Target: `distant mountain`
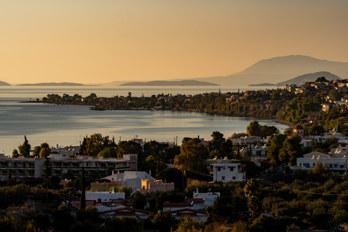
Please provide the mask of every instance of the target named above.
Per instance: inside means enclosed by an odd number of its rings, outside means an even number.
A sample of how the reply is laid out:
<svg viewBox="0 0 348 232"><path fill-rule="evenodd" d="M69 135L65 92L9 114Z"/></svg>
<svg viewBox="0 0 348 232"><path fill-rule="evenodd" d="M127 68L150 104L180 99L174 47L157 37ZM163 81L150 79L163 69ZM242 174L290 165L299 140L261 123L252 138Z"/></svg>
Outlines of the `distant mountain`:
<svg viewBox="0 0 348 232"><path fill-rule="evenodd" d="M41 83L25 84L20 84L16 86L85 86L84 84L78 83L63 82L59 83L53 82L49 82L51 83Z"/></svg>
<svg viewBox="0 0 348 232"><path fill-rule="evenodd" d="M159 81L141 82L130 82L119 85L121 86L217 86L217 84L213 83L200 81L194 80L182 80L180 81Z"/></svg>
<svg viewBox="0 0 348 232"><path fill-rule="evenodd" d="M317 78L321 77L325 77L328 80L338 80L342 79L340 77L329 72L321 71L323 72L310 73L299 76L286 81L277 83L276 85L279 86L283 86L293 84L299 85L303 84L307 82L314 82Z"/></svg>
<svg viewBox="0 0 348 232"><path fill-rule="evenodd" d="M11 86L11 85L5 82L0 81L0 86Z"/></svg>
<svg viewBox="0 0 348 232"><path fill-rule="evenodd" d="M223 76L199 78L194 78L197 80L210 81L220 85L235 86L247 85L261 83L276 83L283 82L291 78L299 76L305 73L314 73L325 69L328 72L334 73L344 78L348 77L348 63L344 62L337 62L317 59L312 57L299 55L292 55L290 56L276 57L274 58L262 60L238 73L227 76Z"/></svg>

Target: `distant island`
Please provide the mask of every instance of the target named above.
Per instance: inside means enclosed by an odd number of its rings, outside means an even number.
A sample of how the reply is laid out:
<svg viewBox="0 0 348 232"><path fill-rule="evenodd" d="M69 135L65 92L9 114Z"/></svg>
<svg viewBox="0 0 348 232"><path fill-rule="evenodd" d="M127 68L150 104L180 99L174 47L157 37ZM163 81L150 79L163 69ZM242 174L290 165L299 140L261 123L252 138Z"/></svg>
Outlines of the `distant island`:
<svg viewBox="0 0 348 232"><path fill-rule="evenodd" d="M201 81L193 80L183 80L181 81L159 81L141 82L130 82L119 85L121 86L218 86L218 85L214 83Z"/></svg>
<svg viewBox="0 0 348 232"><path fill-rule="evenodd" d="M6 83L7 82L0 81L0 86L12 86L10 84Z"/></svg>
<svg viewBox="0 0 348 232"><path fill-rule="evenodd" d="M292 78L286 81L280 82L274 84L270 83L251 84L248 86L284 86L293 84L300 85L304 84L307 82L314 82L317 78L321 77L325 77L328 80L341 80L342 78L329 72L324 71L320 71L322 72L309 73Z"/></svg>
<svg viewBox="0 0 348 232"><path fill-rule="evenodd" d="M258 84L251 84L248 86L275 86L275 84L269 83L262 83Z"/></svg>
<svg viewBox="0 0 348 232"><path fill-rule="evenodd" d="M59 83L53 82L49 82L51 83L41 83L25 84L20 84L16 86L86 86L86 85L79 83L63 82Z"/></svg>
<svg viewBox="0 0 348 232"><path fill-rule="evenodd" d="M329 72L324 71L320 71L322 72L309 73L296 77L287 81L277 83L276 85L279 86L283 86L292 84L301 85L307 82L312 82L316 80L316 79L320 77L324 77L328 80L341 80L342 78L336 75Z"/></svg>

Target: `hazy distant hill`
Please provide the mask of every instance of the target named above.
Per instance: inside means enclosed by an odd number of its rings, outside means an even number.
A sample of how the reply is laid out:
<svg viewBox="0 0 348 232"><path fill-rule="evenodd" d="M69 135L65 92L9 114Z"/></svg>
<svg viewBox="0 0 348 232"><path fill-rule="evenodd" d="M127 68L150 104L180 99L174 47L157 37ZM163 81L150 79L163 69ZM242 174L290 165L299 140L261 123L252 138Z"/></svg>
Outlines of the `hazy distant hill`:
<svg viewBox="0 0 348 232"><path fill-rule="evenodd" d="M25 84L20 84L16 86L85 86L84 84L78 83L63 82L59 83L53 82L49 82L51 83L41 83Z"/></svg>
<svg viewBox="0 0 348 232"><path fill-rule="evenodd" d="M230 86L235 85L245 85L261 83L277 83L289 80L291 78L299 76L305 73L314 73L325 69L328 72L334 73L344 78L348 77L348 63L344 62L337 62L317 59L312 57L299 55L292 55L290 56L278 57L262 60L238 73L227 76L223 76L200 78L195 78L198 80L210 81L222 85L226 85Z"/></svg>
<svg viewBox="0 0 348 232"><path fill-rule="evenodd" d="M11 85L5 82L0 81L0 86L11 86Z"/></svg>
<svg viewBox="0 0 348 232"><path fill-rule="evenodd" d="M120 85L123 86L217 86L217 84L213 83L200 81L194 80L184 80L180 81L159 81L141 82L130 82L122 84Z"/></svg>
<svg viewBox="0 0 348 232"><path fill-rule="evenodd" d="M277 83L276 85L279 86L283 86L293 84L300 85L305 83L306 82L314 82L316 79L320 77L324 77L328 80L337 80L341 79L340 77L333 74L329 72L325 72L324 71L320 72L312 73L302 75L292 79L282 82Z"/></svg>

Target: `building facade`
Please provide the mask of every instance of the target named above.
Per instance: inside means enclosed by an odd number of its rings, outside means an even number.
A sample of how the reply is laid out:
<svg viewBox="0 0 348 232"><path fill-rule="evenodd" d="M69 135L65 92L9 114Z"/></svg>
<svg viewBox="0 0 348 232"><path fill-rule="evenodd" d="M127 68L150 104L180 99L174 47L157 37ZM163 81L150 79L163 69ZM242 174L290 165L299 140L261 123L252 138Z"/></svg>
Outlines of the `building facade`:
<svg viewBox="0 0 348 232"><path fill-rule="evenodd" d="M10 158L0 153L0 181L4 181L10 178L15 181L20 181L27 178L42 178L45 170L48 167L53 175L61 176L68 173L74 176L77 176L81 174L82 167L84 167L86 177L96 175L103 175L101 176L109 175L114 170L123 172L124 171L132 171L137 170L137 154L132 154L124 155L123 159L109 158L97 158L82 156L77 156L77 158L71 159L68 158L64 155L52 154L47 158L24 158L26 157Z"/></svg>
<svg viewBox="0 0 348 232"><path fill-rule="evenodd" d="M226 183L232 181L245 181L246 179L246 173L242 164L241 163L237 163L219 162L221 163L212 164L213 170L213 181Z"/></svg>

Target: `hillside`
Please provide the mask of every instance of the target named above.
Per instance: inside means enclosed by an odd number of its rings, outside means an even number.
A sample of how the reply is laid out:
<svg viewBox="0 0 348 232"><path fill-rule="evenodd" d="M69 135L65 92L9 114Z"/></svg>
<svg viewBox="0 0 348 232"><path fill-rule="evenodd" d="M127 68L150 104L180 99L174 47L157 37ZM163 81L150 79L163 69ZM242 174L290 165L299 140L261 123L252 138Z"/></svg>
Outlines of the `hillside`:
<svg viewBox="0 0 348 232"><path fill-rule="evenodd" d="M247 68L243 71L238 73L226 76L209 77L201 78L196 78L196 80L209 81L222 85L232 86L241 85L246 85L262 83L277 83L286 81L290 79L304 74L305 73L314 73L325 69L327 72L334 73L344 78L348 77L348 63L344 62L337 62L317 59L312 57L299 55L292 55L290 56L278 57L262 60Z"/></svg>
<svg viewBox="0 0 348 232"><path fill-rule="evenodd" d="M324 77L328 80L337 80L341 79L340 77L329 72L327 72L321 71L323 72L310 73L299 76L283 82L280 82L275 85L279 86L283 86L292 84L301 85L305 83L306 82L314 82L317 78L322 77Z"/></svg>
<svg viewBox="0 0 348 232"><path fill-rule="evenodd" d="M12 86L10 84L6 83L7 82L0 81L0 86Z"/></svg>
<svg viewBox="0 0 348 232"><path fill-rule="evenodd" d="M123 86L217 86L217 84L213 83L200 81L194 80L184 80L180 81L159 81L141 82L130 82L122 84L120 85Z"/></svg>

